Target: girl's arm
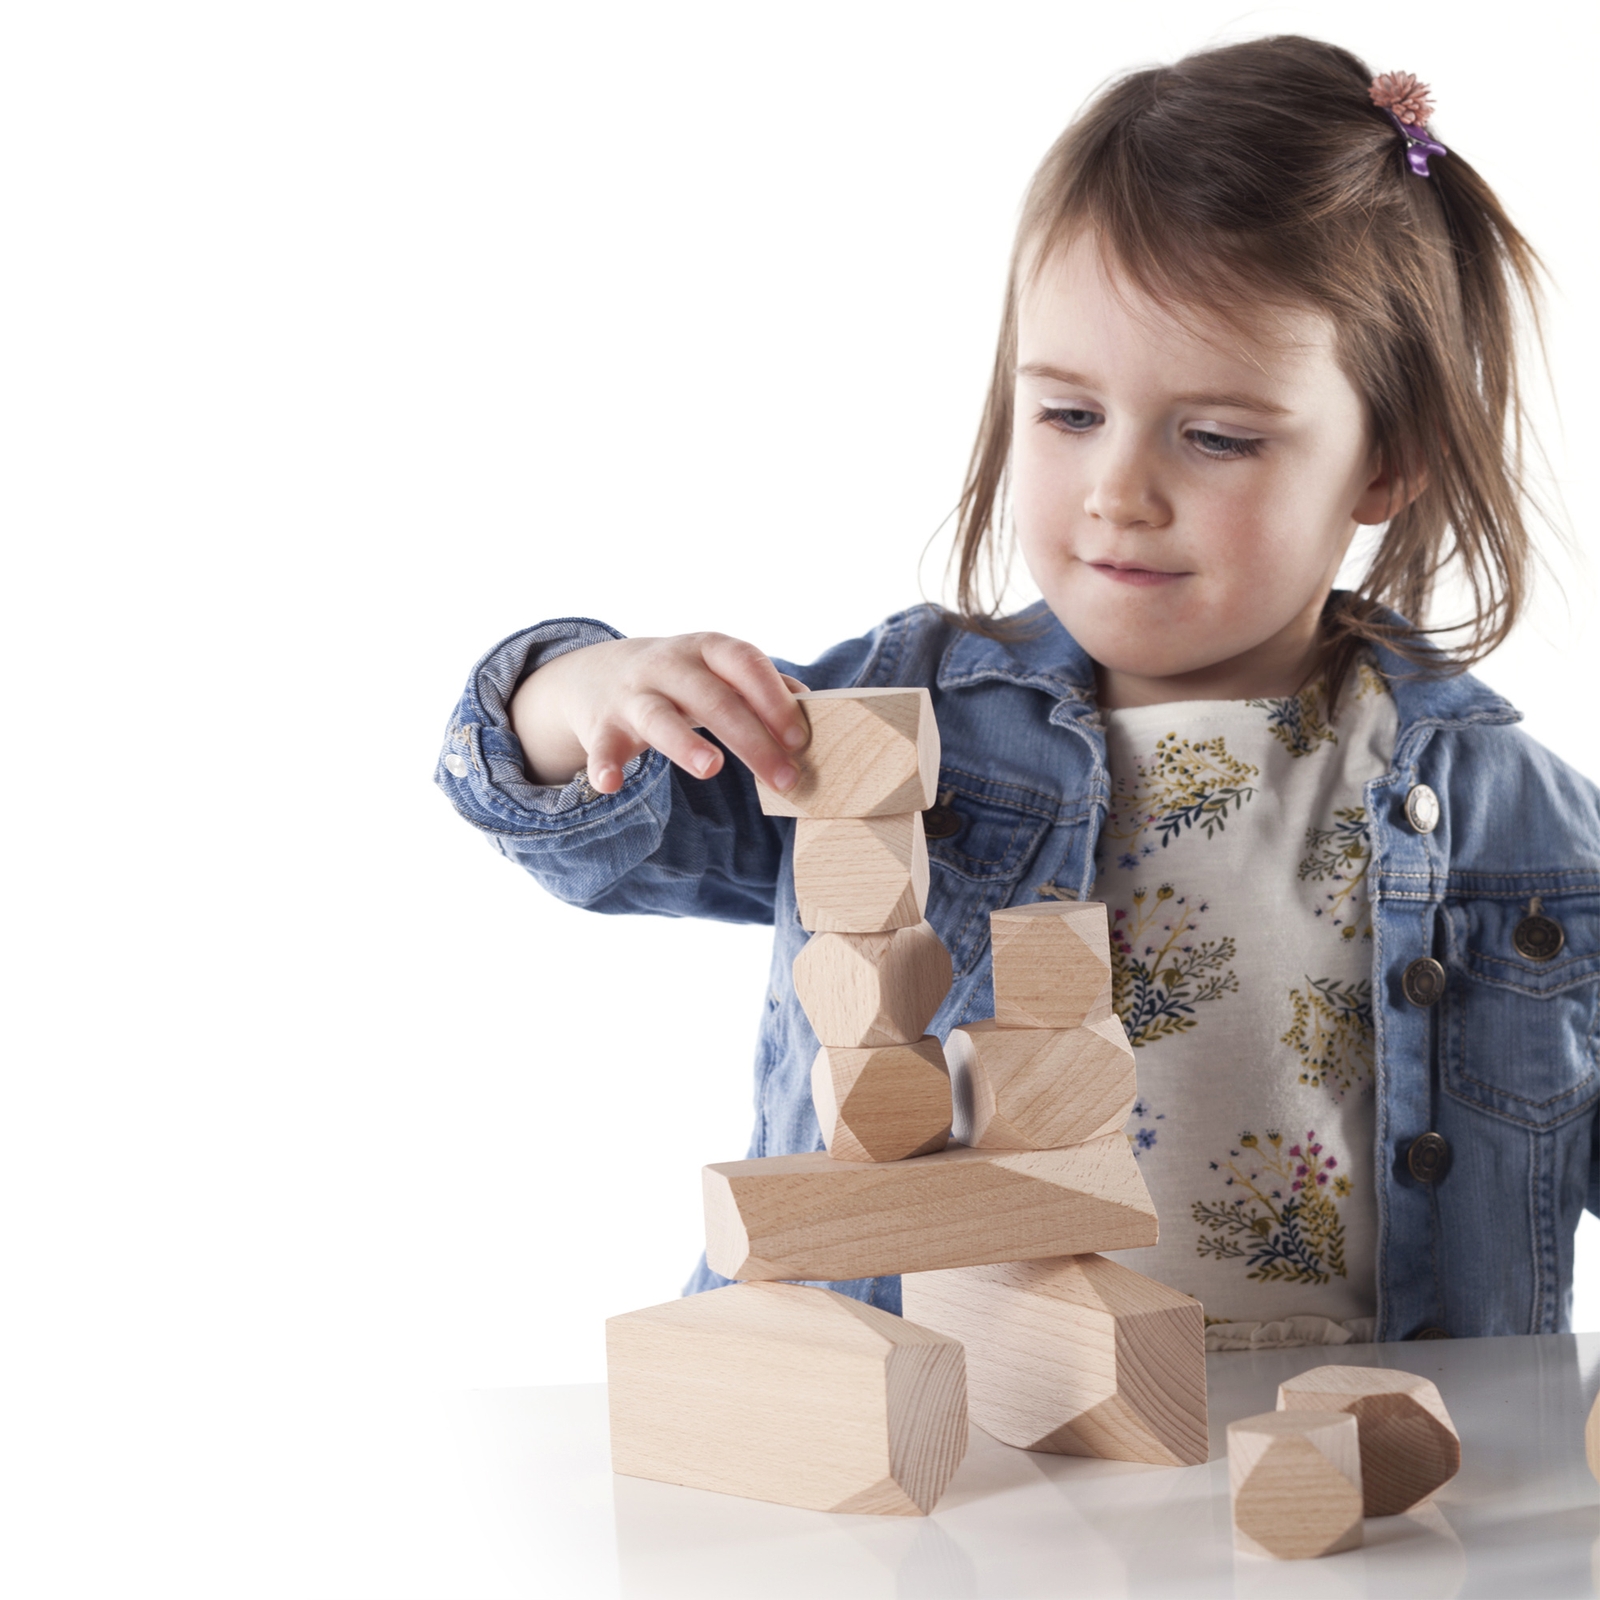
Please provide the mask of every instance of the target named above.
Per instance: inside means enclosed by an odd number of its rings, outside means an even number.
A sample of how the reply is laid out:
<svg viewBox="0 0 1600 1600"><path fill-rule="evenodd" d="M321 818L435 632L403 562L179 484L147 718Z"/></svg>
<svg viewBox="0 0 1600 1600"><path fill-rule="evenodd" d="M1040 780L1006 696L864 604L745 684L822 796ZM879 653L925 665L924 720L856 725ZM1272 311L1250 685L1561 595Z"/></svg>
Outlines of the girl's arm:
<svg viewBox="0 0 1600 1600"><path fill-rule="evenodd" d="M435 778L461 815L560 899L601 911L683 915L771 923L788 824L762 815L747 760L776 786L791 758L785 740L805 727L792 696L802 682L816 688L854 685L872 658L877 634L837 646L811 668L793 669L725 636L701 634L666 640L624 640L603 624L582 618L541 624L503 641L477 664L450 724ZM692 776L695 762L704 762L708 777Z"/></svg>

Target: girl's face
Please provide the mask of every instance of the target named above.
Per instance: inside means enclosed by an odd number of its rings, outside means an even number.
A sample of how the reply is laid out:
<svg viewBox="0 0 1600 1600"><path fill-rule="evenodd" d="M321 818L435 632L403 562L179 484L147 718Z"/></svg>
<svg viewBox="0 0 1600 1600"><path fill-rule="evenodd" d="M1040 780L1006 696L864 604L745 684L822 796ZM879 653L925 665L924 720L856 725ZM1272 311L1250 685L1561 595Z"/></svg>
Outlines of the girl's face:
<svg viewBox="0 0 1600 1600"><path fill-rule="evenodd" d="M1107 268L1093 239L1081 238L1046 264L1020 304L1012 474L1015 521L1023 559L1055 615L1101 667L1101 702L1111 707L1187 699L1285 695L1299 688L1318 660L1318 617L1356 526L1391 516L1391 481L1376 467L1363 401L1335 359L1332 324L1312 310L1266 309L1247 333L1189 311L1177 317Z"/></svg>

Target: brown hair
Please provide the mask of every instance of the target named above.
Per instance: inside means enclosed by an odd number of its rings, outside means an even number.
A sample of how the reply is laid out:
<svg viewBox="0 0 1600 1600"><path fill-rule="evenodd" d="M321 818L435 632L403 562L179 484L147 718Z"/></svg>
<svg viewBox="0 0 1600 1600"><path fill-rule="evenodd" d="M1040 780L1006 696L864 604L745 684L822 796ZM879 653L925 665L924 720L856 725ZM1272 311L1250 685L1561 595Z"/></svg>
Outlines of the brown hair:
<svg viewBox="0 0 1600 1600"><path fill-rule="evenodd" d="M1391 520L1359 591L1331 602L1323 617L1333 694L1364 641L1380 641L1413 664L1460 671L1494 649L1510 631L1525 601L1531 548L1524 519L1523 422L1516 372L1516 311L1520 301L1537 321L1537 258L1482 178L1456 152L1434 157L1426 180L1409 171L1397 127L1369 100L1370 69L1349 51L1301 36L1280 36L1209 50L1169 66L1132 73L1103 90L1048 151L1026 195L1014 248L994 371L958 510L958 605L964 626L988 634L1006 634L994 592L997 525L1004 521L1013 416L1018 304L1024 280L1070 238L1090 231L1136 287L1158 301L1240 318L1262 302L1309 305L1333 321L1340 362L1365 399L1378 457L1401 485L1425 485ZM1425 641L1427 610L1438 577L1454 560L1473 598L1464 638L1447 652ZM1403 626L1382 617L1384 605L1408 618Z"/></svg>

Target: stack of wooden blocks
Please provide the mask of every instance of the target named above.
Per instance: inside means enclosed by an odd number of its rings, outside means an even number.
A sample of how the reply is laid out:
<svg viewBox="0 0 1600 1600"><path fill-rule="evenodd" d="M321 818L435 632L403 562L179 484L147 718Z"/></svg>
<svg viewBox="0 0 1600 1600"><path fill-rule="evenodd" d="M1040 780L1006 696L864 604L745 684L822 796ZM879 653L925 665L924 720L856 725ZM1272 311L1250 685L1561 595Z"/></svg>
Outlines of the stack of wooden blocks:
<svg viewBox="0 0 1600 1600"><path fill-rule="evenodd" d="M619 1472L824 1510L920 1515L932 1509L964 1453L968 1415L996 1438L1030 1449L1179 1465L1206 1459L1203 1321L1200 1304L1092 1252L1153 1245L1157 1220L1122 1126L1134 1099L1133 1055L1111 1009L1108 930L1103 906L1064 901L999 911L992 918L996 1018L954 1030L946 1054L925 1030L951 986L951 960L924 917L929 875L920 813L934 803L939 751L930 698L924 689L824 691L800 696L812 729L799 784L785 795L761 791L767 813L797 818L793 869L800 920L813 935L794 963L795 988L821 1043L811 1080L826 1151L718 1164L704 1171L708 1262L735 1286L611 1319L607 1330L614 1469ZM904 1274L904 1319L803 1282Z"/></svg>

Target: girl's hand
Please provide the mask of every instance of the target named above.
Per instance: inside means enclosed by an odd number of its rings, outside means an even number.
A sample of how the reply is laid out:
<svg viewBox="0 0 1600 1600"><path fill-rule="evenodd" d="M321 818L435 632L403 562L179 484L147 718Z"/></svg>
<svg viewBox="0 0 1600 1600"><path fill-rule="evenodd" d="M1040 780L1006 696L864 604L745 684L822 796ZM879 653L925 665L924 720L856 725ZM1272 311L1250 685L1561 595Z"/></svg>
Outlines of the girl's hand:
<svg viewBox="0 0 1600 1600"><path fill-rule="evenodd" d="M511 723L522 745L527 773L535 784L564 784L586 766L590 784L600 793L613 793L622 786L624 762L652 747L696 777L712 778L723 765L723 752L695 731L704 728L728 746L764 783L781 792L791 787L799 776L790 756L809 740L809 728L793 696L807 687L782 673L754 645L713 632L679 636L606 641L567 653L535 671L517 688L511 704Z"/></svg>

